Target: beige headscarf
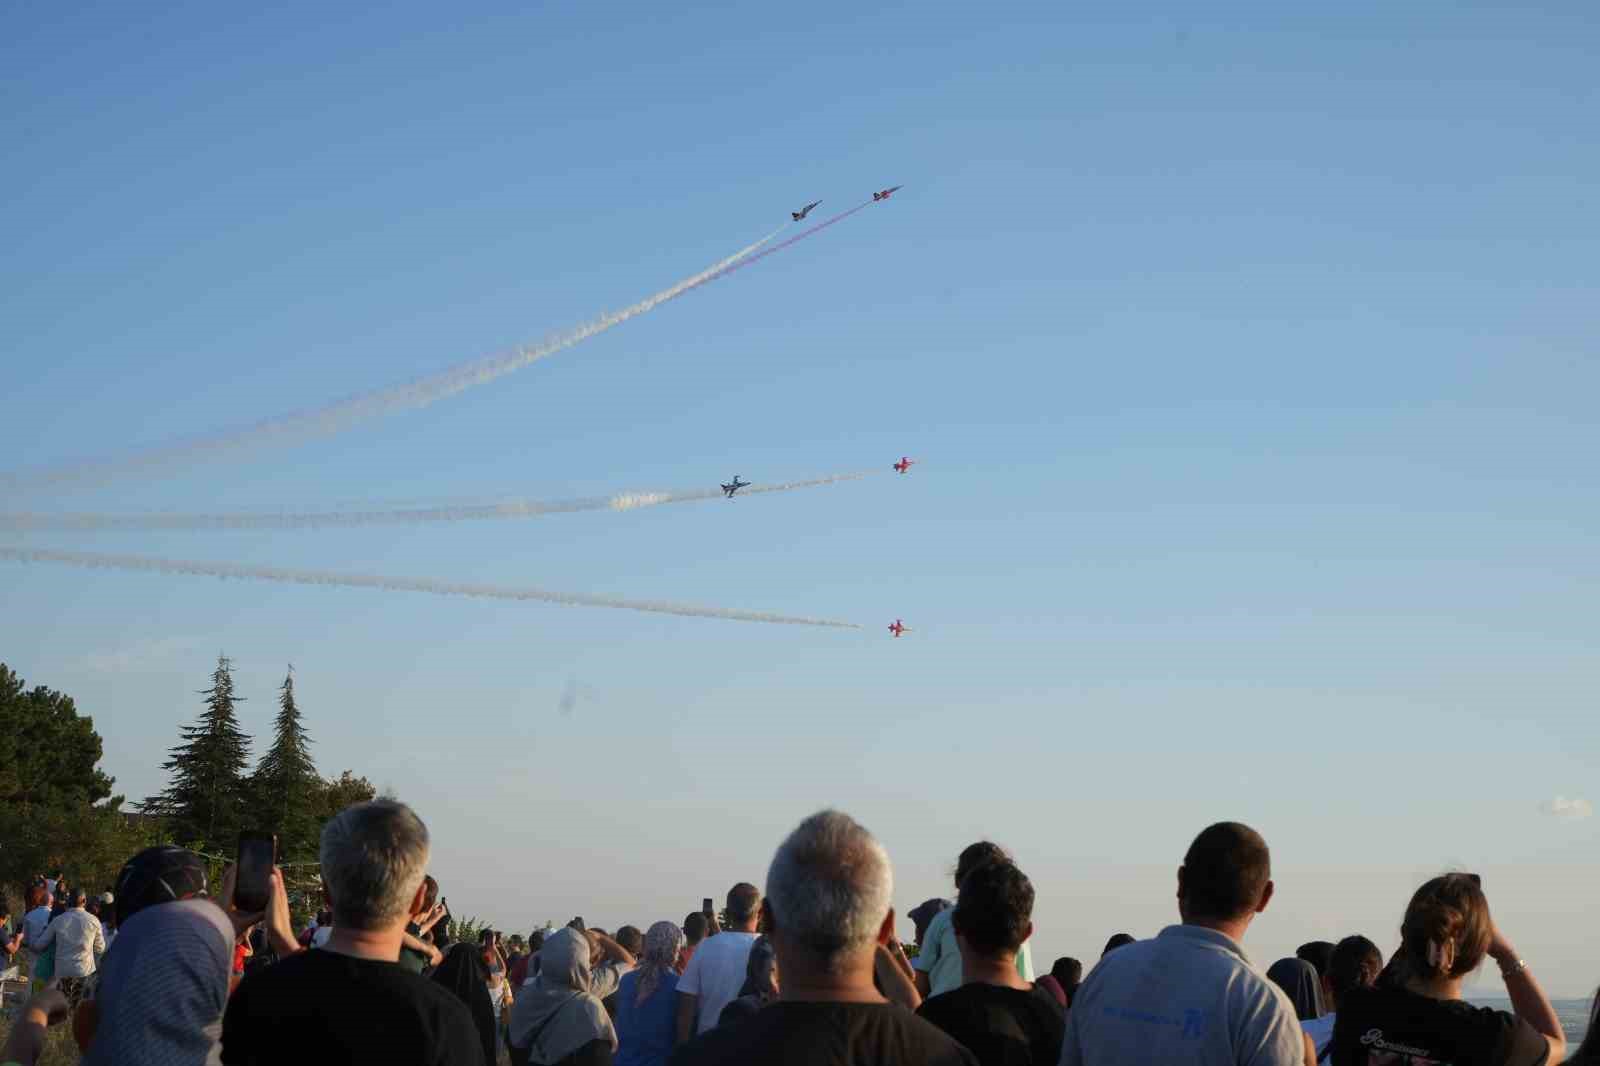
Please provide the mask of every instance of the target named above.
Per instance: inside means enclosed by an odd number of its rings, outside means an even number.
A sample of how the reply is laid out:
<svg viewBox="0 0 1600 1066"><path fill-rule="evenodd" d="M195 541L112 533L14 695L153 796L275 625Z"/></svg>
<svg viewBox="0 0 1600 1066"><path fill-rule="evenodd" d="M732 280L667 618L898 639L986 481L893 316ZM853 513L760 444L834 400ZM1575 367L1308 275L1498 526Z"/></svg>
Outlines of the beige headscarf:
<svg viewBox="0 0 1600 1066"><path fill-rule="evenodd" d="M614 1052L619 1044L610 1020L600 1000L591 993L590 941L576 930L562 929L547 938L539 953L540 973L536 981L525 984L513 1007L510 1031L512 1045L530 1050L530 1062L547 1066L563 1059L594 1040L607 1040Z"/></svg>

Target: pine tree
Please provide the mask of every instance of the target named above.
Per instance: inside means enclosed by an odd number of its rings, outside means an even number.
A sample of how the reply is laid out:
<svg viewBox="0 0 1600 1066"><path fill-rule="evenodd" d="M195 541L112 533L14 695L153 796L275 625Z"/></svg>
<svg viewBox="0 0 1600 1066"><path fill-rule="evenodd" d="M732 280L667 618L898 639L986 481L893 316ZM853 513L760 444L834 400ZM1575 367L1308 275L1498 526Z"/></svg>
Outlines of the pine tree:
<svg viewBox="0 0 1600 1066"><path fill-rule="evenodd" d="M320 831L319 800L324 786L309 752L310 738L301 723L301 715L294 698L293 670L291 665L280 689L280 709L275 721L275 737L272 747L262 758L251 778L249 791L252 798L252 814L260 827L278 833L280 855L286 859L315 859Z"/></svg>
<svg viewBox="0 0 1600 1066"><path fill-rule="evenodd" d="M230 659L220 654L210 688L203 691L207 705L195 725L183 727L182 743L170 751L171 757L162 767L170 773L168 788L141 804L142 810L167 816L176 840L231 852L235 836L244 821L246 772L250 739L239 727L234 704L243 699L234 695Z"/></svg>

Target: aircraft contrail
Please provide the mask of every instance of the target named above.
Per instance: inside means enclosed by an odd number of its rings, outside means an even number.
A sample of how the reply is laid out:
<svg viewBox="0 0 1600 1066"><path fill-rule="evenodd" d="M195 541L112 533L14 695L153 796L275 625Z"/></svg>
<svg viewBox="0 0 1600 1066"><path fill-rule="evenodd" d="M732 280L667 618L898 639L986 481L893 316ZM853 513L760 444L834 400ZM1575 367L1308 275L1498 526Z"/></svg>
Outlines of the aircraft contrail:
<svg viewBox="0 0 1600 1066"><path fill-rule="evenodd" d="M461 363L425 378L343 399L311 410L297 412L231 430L225 430L124 455L64 465L32 472L0 473L0 487L14 491L76 482L99 483L121 476L277 442L295 443L316 436L330 435L370 419L424 407L468 389L488 383L566 349L730 273L748 260L753 262L822 231L868 205L863 204L808 229L763 252L756 253L793 224L787 223L750 245L694 275L619 311L607 312L571 330L507 353Z"/></svg>
<svg viewBox="0 0 1600 1066"><path fill-rule="evenodd" d="M856 623L745 610L552 591L535 588L437 581L430 579L343 573L114 554L90 553L0 546L0 559L146 572L255 580L297 584L365 588L517 601L537 601L569 606L597 607L758 623L849 629L861 629Z"/></svg>
<svg viewBox="0 0 1600 1066"><path fill-rule="evenodd" d="M253 511L210 513L142 513L125 514L0 512L0 531L17 532L56 531L88 532L141 530L145 531L303 529L527 518L553 514L593 511L627 511L665 504L716 499L724 494L719 488L674 491L626 492L603 496L550 501L511 499L490 503L392 508L308 511ZM739 495L780 493L862 479L882 471L872 470L836 474L798 481L741 487Z"/></svg>

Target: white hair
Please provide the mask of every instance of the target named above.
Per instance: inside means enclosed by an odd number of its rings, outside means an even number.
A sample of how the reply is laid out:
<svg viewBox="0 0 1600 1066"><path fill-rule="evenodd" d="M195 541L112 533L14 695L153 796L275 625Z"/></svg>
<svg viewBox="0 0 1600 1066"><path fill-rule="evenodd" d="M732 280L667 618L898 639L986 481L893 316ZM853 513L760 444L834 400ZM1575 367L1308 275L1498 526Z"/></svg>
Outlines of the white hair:
<svg viewBox="0 0 1600 1066"><path fill-rule="evenodd" d="M366 930L384 929L407 915L409 906L424 876L429 854L429 836L426 826L409 806L394 800L378 800L351 805L328 821L322 833L319 854L323 882L331 899L335 925Z"/></svg>
<svg viewBox="0 0 1600 1066"><path fill-rule="evenodd" d="M780 936L814 953L825 967L835 969L844 959L872 946L892 903L893 873L886 850L864 827L842 812L827 809L805 819L779 847L768 870L766 890L767 900Z"/></svg>

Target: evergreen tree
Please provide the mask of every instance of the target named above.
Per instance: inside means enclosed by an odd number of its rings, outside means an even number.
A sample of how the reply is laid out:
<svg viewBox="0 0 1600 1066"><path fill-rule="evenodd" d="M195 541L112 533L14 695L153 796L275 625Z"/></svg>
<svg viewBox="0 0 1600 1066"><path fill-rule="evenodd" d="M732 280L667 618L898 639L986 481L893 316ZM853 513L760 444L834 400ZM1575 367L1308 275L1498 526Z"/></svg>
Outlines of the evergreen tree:
<svg viewBox="0 0 1600 1066"><path fill-rule="evenodd" d="M162 767L170 773L168 788L142 805L143 811L168 816L173 834L179 842L232 851L234 838L244 821L246 772L250 739L239 727L234 704L242 699L234 695L230 659L220 654L210 688L201 693L206 696L206 707L195 725L183 727L182 743L171 750L171 757Z"/></svg>
<svg viewBox="0 0 1600 1066"><path fill-rule="evenodd" d="M251 778L249 791L252 798L251 816L259 827L277 832L279 839L279 853L284 859L316 860L321 825L320 794L325 786L317 771L309 751L311 741L301 722L301 714L295 702L292 665L280 689L280 709L275 721L275 737L271 749L264 755Z"/></svg>

